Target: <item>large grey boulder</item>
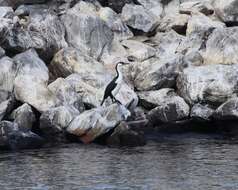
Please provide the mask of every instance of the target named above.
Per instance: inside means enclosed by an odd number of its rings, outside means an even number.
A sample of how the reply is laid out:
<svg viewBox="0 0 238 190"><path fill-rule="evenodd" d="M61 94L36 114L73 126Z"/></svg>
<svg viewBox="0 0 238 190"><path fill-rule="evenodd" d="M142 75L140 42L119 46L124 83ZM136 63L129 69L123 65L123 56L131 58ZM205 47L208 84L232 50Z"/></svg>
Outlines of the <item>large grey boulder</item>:
<svg viewBox="0 0 238 190"><path fill-rule="evenodd" d="M84 111L84 109L85 109L82 101L82 97L78 94L74 87L66 80L62 78L59 78L53 82L49 85L48 84L48 89L53 93L60 102L60 105L68 106L72 106L73 107L80 112Z"/></svg>
<svg viewBox="0 0 238 190"><path fill-rule="evenodd" d="M160 32L167 32L171 30L172 29L176 31L177 33L181 34L185 34L186 32L186 31L188 20L190 17L190 16L186 14L182 14L176 13L174 14L170 14L163 17L160 21L158 28L156 30Z"/></svg>
<svg viewBox="0 0 238 190"><path fill-rule="evenodd" d="M24 104L13 111L11 115L11 120L12 118L17 125L18 123L18 127L23 131L30 131L32 128L35 121L36 123L36 117L30 105L29 105L25 103L26 104Z"/></svg>
<svg viewBox="0 0 238 190"><path fill-rule="evenodd" d="M224 22L230 24L237 24L238 20L238 1L236 0L230 0L226 1L222 0L215 0L217 1L213 1L213 5L215 10L216 15Z"/></svg>
<svg viewBox="0 0 238 190"><path fill-rule="evenodd" d="M180 35L174 31L173 30L166 33L157 33L151 40L154 44L154 46L156 49L157 50L156 55L159 59L164 60L169 60L174 59L176 53L180 44L184 39L184 36Z"/></svg>
<svg viewBox="0 0 238 190"><path fill-rule="evenodd" d="M67 128L66 130L71 134L78 136L82 142L86 143L90 143L98 137L106 133L115 127L120 121L125 120L130 116L130 113L124 106L116 104L113 104L108 107L104 108L100 107L86 111L81 114L74 119Z"/></svg>
<svg viewBox="0 0 238 190"><path fill-rule="evenodd" d="M210 0L206 1L208 0L203 1L197 0L193 0L191 1L187 1L180 4L179 12L182 14L191 14L193 12L200 12L206 15L210 15L214 13L214 9L212 5L211 6L211 2Z"/></svg>
<svg viewBox="0 0 238 190"><path fill-rule="evenodd" d="M131 71L131 76L134 85L137 90L140 91L156 90L162 88L168 88L174 86L176 82L176 78L178 74L179 64L178 60L179 59L175 58L172 60L161 60L157 58L152 58L141 63L137 63L133 64Z"/></svg>
<svg viewBox="0 0 238 190"><path fill-rule="evenodd" d="M214 21L210 18L206 16L201 13L194 13L189 19L188 21L186 33L188 36L191 33L201 31L206 31L210 29L220 28L224 28L225 26L225 24L219 21Z"/></svg>
<svg viewBox="0 0 238 190"><path fill-rule="evenodd" d="M54 78L62 77L64 78L70 75L70 74L77 73L82 76L95 75L100 74L104 75L106 71L102 63L98 62L97 61L74 48L70 47L69 48L65 48L61 50L57 53L55 55L49 66L50 70L53 75Z"/></svg>
<svg viewBox="0 0 238 190"><path fill-rule="evenodd" d="M23 131L19 128L18 124L11 122L6 121L2 121L0 124L2 138L3 138L5 143L8 148L12 150L27 149L38 148L42 147L44 143L44 139L39 136L36 134L30 131Z"/></svg>
<svg viewBox="0 0 238 190"><path fill-rule="evenodd" d="M152 57L156 55L156 49L150 46L138 41L134 40L124 40L123 42L122 40L122 45L126 48L128 52L128 56L130 60L137 61L143 61Z"/></svg>
<svg viewBox="0 0 238 190"><path fill-rule="evenodd" d="M14 52L22 52L30 48L35 48L43 59L47 61L52 58L55 53L62 48L68 46L64 38L65 34L65 29L63 25L57 16L53 13L48 10L39 10L41 11L36 11L31 14L25 22L21 21L14 24L14 28L9 32L3 45L2 45L6 50Z"/></svg>
<svg viewBox="0 0 238 190"><path fill-rule="evenodd" d="M113 33L106 23L106 22L101 19L96 13L89 10L88 12L85 10L80 10L80 5L76 6L68 10L65 15L61 16L63 21L66 29L67 37L67 41L69 45L79 50L96 59L100 59L101 56L104 50L109 50L113 39Z"/></svg>
<svg viewBox="0 0 238 190"><path fill-rule="evenodd" d="M179 93L185 100L191 104L199 103L200 102L204 102L215 105L219 105L224 102L228 99L236 95L238 88L237 76L238 74L238 65L234 64L235 65L220 65L215 64L211 65L205 65L197 67L191 67L185 68L179 76L177 80L177 86Z"/></svg>
<svg viewBox="0 0 238 190"><path fill-rule="evenodd" d="M115 39L119 40L123 40L128 39L132 37L133 37L133 33L130 30L125 23L123 23L119 15L115 14L117 13L113 11L113 10L108 7L104 7L106 8L101 8L99 11L99 15L102 20L104 20L113 32L115 37Z"/></svg>
<svg viewBox="0 0 238 190"><path fill-rule="evenodd" d="M238 49L238 27L232 27L230 28L218 28L213 31L209 37L206 43L206 50L204 53L204 60L206 64L237 64L238 62L238 57L237 53Z"/></svg>
<svg viewBox="0 0 238 190"><path fill-rule="evenodd" d="M223 120L230 119L237 119L238 117L238 98L233 98L231 99L230 99L224 103L219 107L217 109L215 114L214 115L215 118L219 120L219 119Z"/></svg>
<svg viewBox="0 0 238 190"><path fill-rule="evenodd" d="M162 5L161 0L138 0L136 1L140 4L151 13L155 15L159 18L162 17L163 13L163 3Z"/></svg>
<svg viewBox="0 0 238 190"><path fill-rule="evenodd" d="M34 49L31 49L23 53L19 54L14 57L14 60L17 65L17 73L14 82L14 92L16 99L24 103L27 103L34 107L41 112L48 110L49 108L54 107L59 104L59 101L53 93L47 88L49 76L48 69L45 64L38 56Z"/></svg>
<svg viewBox="0 0 238 190"><path fill-rule="evenodd" d="M149 92L151 91L145 92L140 94L140 98L144 103L143 105L148 108L150 108L146 106L152 106L152 107L156 106L155 108L148 112L147 117L154 125L158 122L163 122L165 123L177 121L184 119L185 119L189 116L190 110L189 105L185 102L183 98L179 97L172 89L160 89L162 90L155 91Z"/></svg>
<svg viewBox="0 0 238 190"><path fill-rule="evenodd" d="M151 31L155 29L158 24L158 19L155 15L151 13L143 7L144 6L138 5L126 4L123 8L121 16L122 20L129 26L135 29L140 30L146 33Z"/></svg>

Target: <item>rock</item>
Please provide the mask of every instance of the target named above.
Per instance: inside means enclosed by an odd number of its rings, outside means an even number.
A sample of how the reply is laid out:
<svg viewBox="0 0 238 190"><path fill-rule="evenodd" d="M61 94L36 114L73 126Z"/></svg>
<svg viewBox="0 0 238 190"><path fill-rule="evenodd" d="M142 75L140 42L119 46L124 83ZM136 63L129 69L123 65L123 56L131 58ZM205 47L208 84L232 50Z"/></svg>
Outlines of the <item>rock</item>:
<svg viewBox="0 0 238 190"><path fill-rule="evenodd" d="M125 123L127 122L121 122L114 130L112 134L106 139L106 144L112 146L128 146L133 147L138 146L142 146L146 144L146 141L144 136L143 133L141 133L131 130L127 124Z"/></svg>
<svg viewBox="0 0 238 190"><path fill-rule="evenodd" d="M124 5L128 4L133 3L133 0L119 0L121 1L115 0L108 0L105 2L107 2L106 4L102 4L103 6L107 6L113 9L115 12L120 13L121 13L122 9L124 6ZM99 0L99 2L105 1L103 0Z"/></svg>
<svg viewBox="0 0 238 190"><path fill-rule="evenodd" d="M0 59L5 55L5 51L1 46L0 49Z"/></svg>
<svg viewBox="0 0 238 190"><path fill-rule="evenodd" d="M159 25L157 29L157 31L162 32L167 32L171 30L171 29L175 31L180 34L186 34L187 24L190 17L189 15L176 13L177 14L171 14L167 15L161 20Z"/></svg>
<svg viewBox="0 0 238 190"><path fill-rule="evenodd" d="M0 61L0 91L4 92L9 95L13 90L13 86L16 73L17 67L16 65L11 58L4 56L6 57L1 58ZM6 99L4 98L5 101L8 97L7 95ZM3 99L1 98L0 98L1 101Z"/></svg>
<svg viewBox="0 0 238 190"><path fill-rule="evenodd" d="M8 106L9 106L9 100L4 100L6 101L2 101L0 104L0 121L3 119L6 114Z"/></svg>
<svg viewBox="0 0 238 190"><path fill-rule="evenodd" d="M145 92L145 93L140 95L140 96L146 104L152 105L156 105L156 107L150 111L148 112L147 117L151 123L156 124L158 124L158 122L162 122L167 123L177 121L184 119L185 119L189 116L190 110L189 106L188 105L184 100L184 99L180 97L171 89L162 89L156 92Z"/></svg>
<svg viewBox="0 0 238 190"><path fill-rule="evenodd" d="M36 3L34 4L44 3L47 1L45 0L1 0L0 2L0 6L10 6L14 8L15 8L20 5L23 4L32 4Z"/></svg>
<svg viewBox="0 0 238 190"><path fill-rule="evenodd" d="M238 88L237 84L238 65L205 65L197 67L189 67L184 69L182 73L178 76L177 81L177 86L179 94L188 102L191 104L199 103L203 103L215 105L219 105L234 96L236 96L237 88Z"/></svg>
<svg viewBox="0 0 238 190"><path fill-rule="evenodd" d="M201 121L210 121L215 111L216 110L214 110L208 106L207 105L195 104L191 109L190 117L194 119L194 120Z"/></svg>
<svg viewBox="0 0 238 190"><path fill-rule="evenodd" d="M206 31L210 29L219 28L224 28L225 26L225 24L219 21L214 21L208 17L200 13L195 13L197 14L193 14L191 18L188 21L188 23L186 33L188 36L191 33L199 31Z"/></svg>
<svg viewBox="0 0 238 190"><path fill-rule="evenodd" d="M99 18L96 14L97 13L92 13L91 11L85 12L87 11L80 11L78 6L75 6L67 11L65 15L62 18L63 21L66 28L67 37L67 41L69 45L77 49L98 60L99 60L104 50L110 49L111 44L113 39L113 33L109 27L107 26L106 22Z"/></svg>
<svg viewBox="0 0 238 190"><path fill-rule="evenodd" d="M16 77L14 81L14 92L16 99L24 103L27 103L36 108L40 113L49 109L49 108L57 106L59 104L59 100L55 96L47 87L49 77L48 73L48 69L45 64L38 56L35 50L31 49L23 53L19 54L14 57L14 60L17 65L17 73Z"/></svg>
<svg viewBox="0 0 238 190"><path fill-rule="evenodd" d="M30 131L25 132L20 130L17 124L15 123L10 122L6 121L2 121L0 124L0 127L3 132L4 139L7 146L12 150L26 149L39 148L44 144L44 140L41 137L34 133Z"/></svg>
<svg viewBox="0 0 238 190"><path fill-rule="evenodd" d="M219 120L223 120L236 119L238 118L238 98L232 98L228 100L218 107L215 114L214 115L215 118Z"/></svg>
<svg viewBox="0 0 238 190"><path fill-rule="evenodd" d="M114 128L116 124L123 120L126 120L130 113L124 106L113 104L106 108L100 107L93 109L84 112L78 116L72 121L67 129L67 132L74 135L78 136L81 140L81 141L85 143L89 143L96 139L98 137L106 133L110 130Z"/></svg>
<svg viewBox="0 0 238 190"><path fill-rule="evenodd" d="M84 105L82 101L82 97L78 94L74 87L66 80L62 78L59 78L56 80L48 86L48 88L57 98L60 102L60 105L71 106L73 107L80 112L83 112L85 108L84 109Z"/></svg>
<svg viewBox="0 0 238 190"><path fill-rule="evenodd" d="M13 27L14 23L13 25L13 21L12 19L4 18L0 18L0 44L3 48L3 43L5 42L7 37L11 31Z"/></svg>
<svg viewBox="0 0 238 190"><path fill-rule="evenodd" d="M36 117L32 109L29 105L25 103L12 112L11 117L18 126L22 131L29 131L31 130L34 123L35 121L36 123Z"/></svg>
<svg viewBox="0 0 238 190"><path fill-rule="evenodd" d="M57 16L53 13L47 10L39 10L41 11L36 11L29 16L28 20L22 23L17 22L14 26L14 29L10 30L10 31L6 38L5 43L1 46L8 51L13 52L22 52L27 50L30 48L35 48L39 54L41 58L47 61L51 59L55 53L64 47L67 47L67 44L64 38L65 34L65 29L63 25Z"/></svg>
<svg viewBox="0 0 238 190"><path fill-rule="evenodd" d="M69 47L70 48L65 48L61 50L56 54L51 62L49 67L52 74L53 74L54 78L62 77L66 77L70 75L70 74L77 73L82 76L95 75L99 74L103 75L106 71L102 64L99 62L81 52L76 50L75 48Z"/></svg>
<svg viewBox="0 0 238 190"><path fill-rule="evenodd" d="M217 1L213 1L213 5L215 10L216 15L224 22L228 24L237 25L238 19L238 12L237 5L238 1L236 0L222 1L224 0L215 0Z"/></svg>
<svg viewBox="0 0 238 190"><path fill-rule="evenodd" d="M213 31L209 37L206 44L206 50L204 53L204 60L206 64L234 64L238 63L238 57L237 53L238 49L238 27L232 27L230 28L218 28Z"/></svg>
<svg viewBox="0 0 238 190"><path fill-rule="evenodd" d="M173 30L166 33L157 33L155 37L151 38L152 43L156 44L153 46L155 47L157 51L156 55L159 59L164 60L169 60L174 59L176 52L177 54L177 49L182 41L184 40L184 36L178 34L174 31Z"/></svg>
<svg viewBox="0 0 238 190"><path fill-rule="evenodd" d="M160 105L162 101L162 103L163 103L167 97L173 95L174 97L175 93L174 90L169 88L163 88L163 89L151 91L144 91L138 92L138 95L140 100L140 104L145 108L148 110L150 110Z"/></svg>
<svg viewBox="0 0 238 190"><path fill-rule="evenodd" d="M133 76L131 78L133 79L133 83L138 91L142 91L155 90L162 88L167 88L172 87L174 86L176 82L176 78L178 74L178 62L177 57L173 60L166 61L160 60L157 58L152 58L148 60L141 63L136 63L134 64L131 72Z"/></svg>
<svg viewBox="0 0 238 190"><path fill-rule="evenodd" d="M152 14L142 6L138 5L126 4L123 8L121 15L122 21L126 23L129 26L135 29L140 30L146 33L154 30L158 24L158 21L156 16Z"/></svg>
<svg viewBox="0 0 238 190"><path fill-rule="evenodd" d="M151 13L155 15L159 18L162 17L163 11L163 6L160 0L138 0L136 1L140 4Z"/></svg>
<svg viewBox="0 0 238 190"><path fill-rule="evenodd" d="M122 43L122 44L128 51L129 59L135 61L143 61L152 57L155 56L156 52L156 49L145 44L134 40L124 40Z"/></svg>
<svg viewBox="0 0 238 190"><path fill-rule="evenodd" d="M199 51L191 51L189 52L188 52L184 55L183 60L184 67L196 66L200 66L203 65L204 61L203 57Z"/></svg>
<svg viewBox="0 0 238 190"><path fill-rule="evenodd" d="M111 9L107 7L103 8L101 8L99 12L99 15L102 20L104 20L113 32L114 33L114 37L118 40L123 40L128 39L134 36L133 35L133 34L127 26L127 25L123 23L120 17Z"/></svg>
<svg viewBox="0 0 238 190"><path fill-rule="evenodd" d="M71 106L58 106L60 107L52 108L42 114L40 118L40 128L43 134L43 135L48 141L53 142L65 142L66 140L65 135L65 131L68 126L73 119L81 113L78 110Z"/></svg>
<svg viewBox="0 0 238 190"><path fill-rule="evenodd" d="M204 51L206 48L206 44L209 37L213 31L213 28L210 29L206 31L202 30L194 32L187 34L187 35L181 42L177 48L177 52L183 54L183 55L188 54L192 52L198 52L201 54L202 52L200 51Z"/></svg>
<svg viewBox="0 0 238 190"><path fill-rule="evenodd" d="M0 6L0 18L13 18L14 14L12 7L5 7L1 6L3 7Z"/></svg>
<svg viewBox="0 0 238 190"><path fill-rule="evenodd" d="M193 12L200 12L206 15L210 15L214 13L214 11L213 7L209 1L205 1L195 0L196 1L192 0L194 1L189 1L181 3L180 6L179 12L182 14L191 14Z"/></svg>

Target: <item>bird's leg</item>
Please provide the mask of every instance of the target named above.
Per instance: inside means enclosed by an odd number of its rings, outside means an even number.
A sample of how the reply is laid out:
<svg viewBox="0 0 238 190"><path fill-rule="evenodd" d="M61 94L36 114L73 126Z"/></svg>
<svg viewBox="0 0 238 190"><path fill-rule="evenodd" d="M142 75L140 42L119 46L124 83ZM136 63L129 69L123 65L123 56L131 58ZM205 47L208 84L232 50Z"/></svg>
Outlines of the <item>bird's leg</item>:
<svg viewBox="0 0 238 190"><path fill-rule="evenodd" d="M121 106L122 103L114 97L115 101L116 102L120 104Z"/></svg>
<svg viewBox="0 0 238 190"><path fill-rule="evenodd" d="M113 95L110 95L110 97L112 101L112 103L114 103L114 99L115 99Z"/></svg>

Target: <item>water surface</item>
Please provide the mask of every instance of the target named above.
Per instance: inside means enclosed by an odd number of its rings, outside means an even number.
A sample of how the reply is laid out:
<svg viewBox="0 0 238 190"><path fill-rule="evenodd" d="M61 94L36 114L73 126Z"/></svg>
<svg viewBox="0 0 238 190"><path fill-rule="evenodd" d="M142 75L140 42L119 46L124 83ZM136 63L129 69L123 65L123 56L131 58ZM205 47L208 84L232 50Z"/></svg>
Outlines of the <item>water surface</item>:
<svg viewBox="0 0 238 190"><path fill-rule="evenodd" d="M0 158L0 190L10 189L59 190L81 189L84 190L129 190L133 189L144 190L224 190L238 190L238 141L218 136L190 134L185 135L171 135L160 137L157 142L149 141L147 145L143 147L129 148L110 148L98 145L87 145L71 144L59 147L36 150L29 150L15 153L9 152L1 153Z"/></svg>

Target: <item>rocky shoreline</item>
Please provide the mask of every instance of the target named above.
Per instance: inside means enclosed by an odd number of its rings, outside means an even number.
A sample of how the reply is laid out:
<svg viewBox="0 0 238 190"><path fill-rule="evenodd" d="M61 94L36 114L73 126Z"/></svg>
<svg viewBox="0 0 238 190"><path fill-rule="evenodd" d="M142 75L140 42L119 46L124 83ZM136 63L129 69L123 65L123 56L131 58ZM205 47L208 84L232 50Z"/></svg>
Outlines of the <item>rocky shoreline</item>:
<svg viewBox="0 0 238 190"><path fill-rule="evenodd" d="M19 0L0 0L0 133L0 148L15 150L29 148L38 148L48 144L75 142L87 143L98 142L108 145L127 146L141 146L145 144L146 140L144 132L151 129L177 129L182 125L185 130L193 127L194 123L215 129L229 130L233 129L235 135L238 116L238 21L237 0L226 2L219 0L120 0L90 0L86 1L74 0ZM106 86L115 75L115 65L120 61L131 62L123 68L124 81L116 98L120 101L122 105L107 100L104 105L100 106Z"/></svg>

